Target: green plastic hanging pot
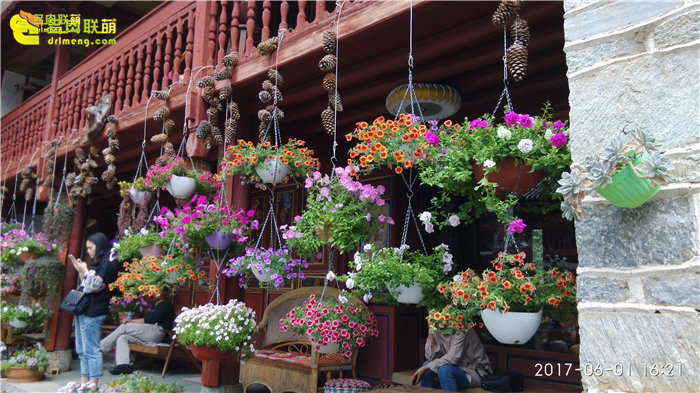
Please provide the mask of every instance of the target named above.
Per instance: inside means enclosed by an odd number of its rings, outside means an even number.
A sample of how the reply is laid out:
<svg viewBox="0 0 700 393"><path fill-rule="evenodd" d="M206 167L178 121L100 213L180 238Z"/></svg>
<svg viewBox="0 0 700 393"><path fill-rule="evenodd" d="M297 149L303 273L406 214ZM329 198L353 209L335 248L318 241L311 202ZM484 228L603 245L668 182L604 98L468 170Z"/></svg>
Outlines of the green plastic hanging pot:
<svg viewBox="0 0 700 393"><path fill-rule="evenodd" d="M628 164L624 168L612 176L612 183L604 187L599 187L595 190L613 205L624 208L635 208L643 204L653 197L660 189L660 186L653 186L650 179L646 178L642 179L638 178ZM642 156L637 158L632 162L635 166L640 165L643 161ZM644 151L643 156L648 157L648 153Z"/></svg>

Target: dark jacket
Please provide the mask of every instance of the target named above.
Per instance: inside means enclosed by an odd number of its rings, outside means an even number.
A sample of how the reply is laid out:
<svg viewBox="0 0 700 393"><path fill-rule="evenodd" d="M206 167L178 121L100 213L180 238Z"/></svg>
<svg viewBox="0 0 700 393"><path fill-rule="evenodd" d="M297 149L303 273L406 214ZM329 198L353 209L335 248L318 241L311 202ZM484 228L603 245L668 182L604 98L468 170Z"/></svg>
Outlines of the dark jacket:
<svg viewBox="0 0 700 393"><path fill-rule="evenodd" d="M109 255L101 259L98 265L92 267L96 275L101 277L105 286L101 291L92 293L85 294L86 302L86 308L80 315L95 317L109 314L108 313L109 301L111 297L111 293L108 287L108 285L116 280L118 273L118 269L117 264L109 260Z"/></svg>

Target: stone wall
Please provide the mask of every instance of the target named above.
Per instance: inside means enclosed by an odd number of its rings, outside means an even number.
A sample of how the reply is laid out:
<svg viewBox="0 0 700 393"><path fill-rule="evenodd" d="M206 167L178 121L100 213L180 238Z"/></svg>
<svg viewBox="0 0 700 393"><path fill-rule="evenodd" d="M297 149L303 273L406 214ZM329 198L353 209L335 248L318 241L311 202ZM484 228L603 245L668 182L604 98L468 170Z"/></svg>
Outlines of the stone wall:
<svg viewBox="0 0 700 393"><path fill-rule="evenodd" d="M686 0L601 2L565 0L565 44L570 92L571 151L575 162L600 152L624 127L641 129L656 137L676 168L668 185L648 203L633 210L614 207L600 197L590 196L585 201L586 217L575 224L579 256L579 320L581 339L581 370L584 389L590 392L620 391L625 392L695 392L700 385L700 319L697 311L700 305L700 2Z"/></svg>

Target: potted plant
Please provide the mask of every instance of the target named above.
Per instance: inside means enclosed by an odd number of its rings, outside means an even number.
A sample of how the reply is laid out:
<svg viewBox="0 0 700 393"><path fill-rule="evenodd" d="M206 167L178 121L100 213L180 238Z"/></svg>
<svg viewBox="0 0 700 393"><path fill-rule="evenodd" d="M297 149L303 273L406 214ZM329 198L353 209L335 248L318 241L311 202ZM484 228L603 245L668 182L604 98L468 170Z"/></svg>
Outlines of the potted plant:
<svg viewBox="0 0 700 393"><path fill-rule="evenodd" d="M143 392L158 393L183 393L183 387L173 382L169 384L165 382L157 382L152 376L142 375L139 370L131 374L122 375L117 379L109 383L106 387L99 390L106 393L139 393ZM89 382L82 384L75 382L70 382L58 390L58 393L88 393L94 391L95 385Z"/></svg>
<svg viewBox="0 0 700 393"><path fill-rule="evenodd" d="M25 304L29 303L30 298L43 298L45 306L53 309L55 301L59 299L65 278L65 265L54 256L43 256L36 259L32 259L25 262L22 272L21 291L20 303Z"/></svg>
<svg viewBox="0 0 700 393"><path fill-rule="evenodd" d="M221 173L230 176L238 174L243 175L243 180L254 185L258 188L265 189L267 184L285 183L293 178L303 178L312 171L317 170L320 166L318 160L313 156L314 151L305 146L306 141L295 139L289 139L287 143L281 146L273 145L269 142L255 144L241 140L235 144L228 147L221 164Z"/></svg>
<svg viewBox="0 0 700 393"><path fill-rule="evenodd" d="M345 135L347 141L357 140L356 146L350 149L348 153L352 164L357 165L363 170L373 170L385 166L392 168L398 175L406 169L412 168L415 162L423 157L422 141L428 131L427 126L420 123L417 116L401 113L397 120L387 120L382 116L375 119L371 125L366 122L358 122L353 132Z"/></svg>
<svg viewBox="0 0 700 393"><path fill-rule="evenodd" d="M144 293L138 293L135 298L129 298L122 296L113 296L110 300L109 307L109 311L114 321L119 321L121 320L120 316L130 312L136 316L144 316L151 310L151 304L146 300L148 296Z"/></svg>
<svg viewBox="0 0 700 393"><path fill-rule="evenodd" d="M7 272L9 273L0 273L0 294L3 297L11 296L20 294L22 277L21 274L14 274Z"/></svg>
<svg viewBox="0 0 700 393"><path fill-rule="evenodd" d="M129 197L135 205L140 205L145 201L149 201L153 195L154 188L146 186L145 182L143 177L137 177L133 182L123 181L118 182L120 189L120 195L124 198Z"/></svg>
<svg viewBox="0 0 700 393"><path fill-rule="evenodd" d="M116 254L117 261L130 261L133 259L139 259L143 257L163 255L172 242L173 234L163 230L157 231L155 226L148 226L134 233L131 229L125 230L121 239L113 244L113 249Z"/></svg>
<svg viewBox="0 0 700 393"><path fill-rule="evenodd" d="M630 132L632 140L626 142L622 139L615 139L596 157L588 157L581 163L575 163L571 165L571 171L562 173L557 192L563 195L564 200L561 204L562 216L570 220L577 218L583 218L582 200L588 192L595 190L615 206L627 208L635 208L646 202L658 192L661 184L666 184L666 177L673 168L668 159L660 154L654 138L639 130Z"/></svg>
<svg viewBox="0 0 700 393"><path fill-rule="evenodd" d="M571 162L568 146L568 131L564 122L551 120L551 107L546 102L542 115L535 117L506 110L503 124L498 124L492 116L486 115L471 121L465 118L464 124L454 124L449 120L438 126L436 122L430 121L430 129L425 136L423 146L424 159L417 162L421 183L438 188L438 195L433 198L430 210L439 228L447 224L446 217L456 214L462 222L467 224L487 211L493 211L501 222L507 223L516 218L510 209L518 203L518 196L542 181L539 210L555 209L551 202L556 180ZM448 212L445 206L457 199L458 212Z"/></svg>
<svg viewBox="0 0 700 393"><path fill-rule="evenodd" d="M453 257L446 244L442 244L434 248L432 254L427 255L420 251L408 251L408 245L397 248L387 248L377 249L369 243L363 247L363 252L356 252L354 258L349 265L354 269L345 275L339 276L338 280L345 282L346 288L354 291L350 294L363 297L366 302L374 297L376 301L394 303L420 304L420 306L433 307L443 304L442 297L435 288L453 268ZM389 296L380 293L387 290L391 291Z"/></svg>
<svg viewBox="0 0 700 393"><path fill-rule="evenodd" d="M228 277L240 275L240 285L245 288L251 273L262 285L268 285L271 283L277 290L287 281L297 278L303 280L305 277L301 269L308 267L308 263L304 260L292 257L288 249L284 245L281 249L265 248L246 247L244 254L236 258L230 259L227 268L221 272Z"/></svg>
<svg viewBox="0 0 700 393"><path fill-rule="evenodd" d="M499 342L509 344L524 344L533 336L539 326L543 309L557 308L563 303L574 303L576 299L576 276L571 272L563 272L555 268L546 270L530 262L525 262L525 252L514 254L499 251L498 257L491 262L492 268L484 270L480 275L468 269L455 276L451 282L438 285L438 291L443 294L450 304L442 309L434 309L429 312L428 321L438 331L449 333L463 331L472 327L480 314L488 330Z"/></svg>
<svg viewBox="0 0 700 393"><path fill-rule="evenodd" d="M328 244L338 249L341 253L353 250L361 241L365 241L378 232L385 223L394 224L393 219L382 214L380 208L386 203L381 197L385 190L383 186L374 186L360 183L353 178L359 168L355 166L348 166L343 168L336 168L332 178L317 171L305 180L305 187L308 192L306 209L302 215L294 218L295 225L282 228L283 232L282 237L286 240L286 244L302 256L310 256L316 254L321 246Z"/></svg>
<svg viewBox="0 0 700 393"><path fill-rule="evenodd" d="M211 370L207 378L203 372L202 383L206 386L217 386L210 381L218 381L218 371L220 362L230 356L237 356L239 361L250 357L254 352L253 339L257 332L256 314L252 309L235 299L231 299L228 304L222 305L207 304L192 308L184 308L176 318L174 330L179 344L190 346L194 356L204 361L203 368ZM234 380L238 380L239 366L234 370L226 370L234 374Z"/></svg>
<svg viewBox="0 0 700 393"><path fill-rule="evenodd" d="M351 358L353 348L364 347L367 341L373 337L378 337L377 321L373 314L364 305L351 302L341 294L338 299L317 299L312 293L309 298L301 305L290 310L280 322L280 329L284 331L290 330L301 339L309 339L316 350L325 353L331 353L339 351L344 357Z"/></svg>
<svg viewBox="0 0 700 393"><path fill-rule="evenodd" d="M44 211L42 226L42 232L46 238L60 242L66 241L70 235L72 227L74 213L74 209L65 199L57 198L57 200L49 203Z"/></svg>
<svg viewBox="0 0 700 393"><path fill-rule="evenodd" d="M49 309L45 309L38 303L29 306L12 304L3 301L0 307L2 314L0 318L3 322L8 322L13 327L17 329L22 329L30 327L36 327L41 325L49 318L53 315L53 311Z"/></svg>
<svg viewBox="0 0 700 393"><path fill-rule="evenodd" d="M60 252L60 245L53 241L47 239L41 232L37 233L31 233L27 232L23 229L12 229L11 231L5 232L0 240L0 245L2 245L2 250L0 254L3 263L18 257L23 261L33 258L37 258L44 255L51 255Z"/></svg>
<svg viewBox="0 0 700 393"><path fill-rule="evenodd" d="M198 172L188 167L184 160L180 157L172 157L164 154L161 165L151 165L146 174L144 181L144 186L155 189L159 188L167 190L174 197L178 199L188 199L196 192L202 195L214 196L221 187L221 182L208 171L204 171Z"/></svg>
<svg viewBox="0 0 700 393"><path fill-rule="evenodd" d="M36 345L30 348L21 348L12 353L12 355L0 365L0 369L6 374L9 383L15 383L34 382L43 378L48 362L48 355L46 350L41 344L37 343Z"/></svg>

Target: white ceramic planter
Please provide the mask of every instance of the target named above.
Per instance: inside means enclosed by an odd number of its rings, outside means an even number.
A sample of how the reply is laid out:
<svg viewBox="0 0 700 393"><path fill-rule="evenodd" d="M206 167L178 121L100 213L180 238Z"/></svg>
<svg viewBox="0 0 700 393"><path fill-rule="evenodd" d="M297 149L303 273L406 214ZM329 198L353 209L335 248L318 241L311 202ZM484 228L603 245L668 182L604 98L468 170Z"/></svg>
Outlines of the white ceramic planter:
<svg viewBox="0 0 700 393"><path fill-rule="evenodd" d="M260 272L255 268L251 269L254 275L259 282L269 282L270 280L270 276L273 274L270 272Z"/></svg>
<svg viewBox="0 0 700 393"><path fill-rule="evenodd" d="M329 342L329 343L325 345L321 345L319 350L318 351L319 353L324 354L329 354L338 353L340 350L340 343L338 342ZM308 339L311 339L310 335Z"/></svg>
<svg viewBox="0 0 700 393"><path fill-rule="evenodd" d="M174 197L180 199L185 199L190 198L194 194L196 187L196 183L194 179L189 177L183 176L172 175L170 180L166 185L166 190Z"/></svg>
<svg viewBox="0 0 700 393"><path fill-rule="evenodd" d="M145 201L149 201L151 198L153 194L151 192L147 191L142 191L132 188L129 191L130 197L133 202L138 205L142 204Z"/></svg>
<svg viewBox="0 0 700 393"><path fill-rule="evenodd" d="M255 170L258 175L264 183L273 184L273 185L279 183L288 175L289 171L289 166L280 162L277 158L270 160L266 160L260 163L255 166Z"/></svg>
<svg viewBox="0 0 700 393"><path fill-rule="evenodd" d="M419 284L415 283L412 285L407 287L403 285L399 285L398 287L394 288L390 288L390 292L399 303L410 304L416 304L422 301L425 297Z"/></svg>
<svg viewBox="0 0 700 393"><path fill-rule="evenodd" d="M8 322L13 327L19 329L21 329L27 327L27 322L19 320L20 319L14 319Z"/></svg>
<svg viewBox="0 0 700 393"><path fill-rule="evenodd" d="M484 323L490 334L498 341L503 344L524 344L532 338L540 325L542 316L542 310L536 313L516 312L509 311L505 314L497 310L485 309L481 311L481 316Z"/></svg>

